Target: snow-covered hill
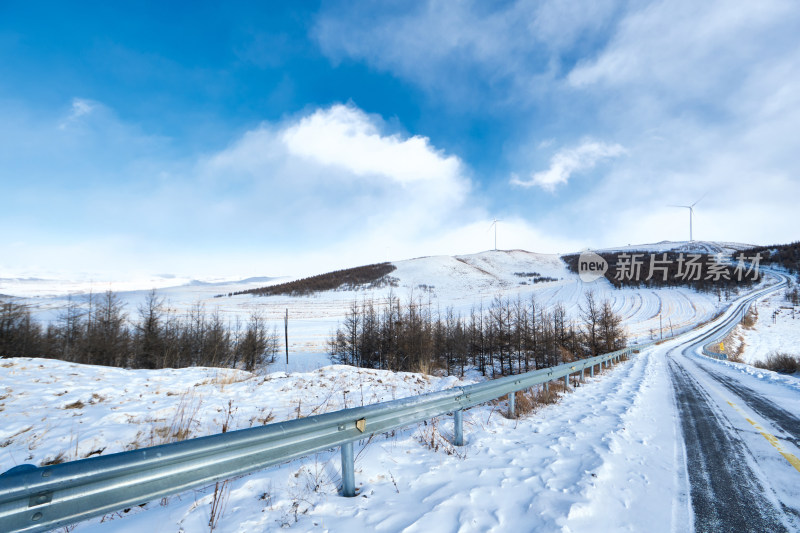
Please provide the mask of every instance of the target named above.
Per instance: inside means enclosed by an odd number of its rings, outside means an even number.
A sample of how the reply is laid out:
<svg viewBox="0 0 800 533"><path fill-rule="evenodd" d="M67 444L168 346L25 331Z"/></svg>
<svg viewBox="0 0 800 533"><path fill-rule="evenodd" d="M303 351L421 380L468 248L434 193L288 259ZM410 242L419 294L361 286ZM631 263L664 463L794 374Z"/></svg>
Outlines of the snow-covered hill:
<svg viewBox="0 0 800 533"><path fill-rule="evenodd" d="M716 254L721 253L727 255L734 254L754 247L754 245L740 243L709 241L663 241L656 243L632 245L597 250L601 252L631 252L635 251L654 252L674 252Z"/></svg>
<svg viewBox="0 0 800 533"><path fill-rule="evenodd" d="M429 305L434 312L452 307L458 314L467 315L473 307L488 306L495 297L528 300L534 297L539 305L563 304L570 316L577 317L585 291L591 290L601 299L610 299L615 311L621 315L632 338L643 339L680 332L714 316L725 303L713 295L699 293L689 289L614 289L605 279L587 284L571 273L558 255L533 253L521 250L498 250L468 255L424 257L394 262L396 270L390 274L394 283L378 289L329 291L306 296L280 296L226 295L231 293L286 281L292 278L254 278L233 282L185 282L171 286L162 278L150 280L171 308L180 313L199 303L209 312L218 310L223 317L246 319L251 312L259 312L275 325L282 328L285 311L289 310L290 352L291 369L311 370L327 363L325 354L329 337L344 317L351 302L373 299L378 306L384 304L390 292L404 302L414 299ZM116 288L130 315L134 315L152 285L143 284L133 291L131 285L106 285L67 284L60 286L52 280L0 279L0 292L24 298L41 320L55 320L71 299L75 301L86 300L90 290L96 293ZM660 252L669 250L731 253L749 247L741 244L701 242L673 242L627 247L622 249Z"/></svg>

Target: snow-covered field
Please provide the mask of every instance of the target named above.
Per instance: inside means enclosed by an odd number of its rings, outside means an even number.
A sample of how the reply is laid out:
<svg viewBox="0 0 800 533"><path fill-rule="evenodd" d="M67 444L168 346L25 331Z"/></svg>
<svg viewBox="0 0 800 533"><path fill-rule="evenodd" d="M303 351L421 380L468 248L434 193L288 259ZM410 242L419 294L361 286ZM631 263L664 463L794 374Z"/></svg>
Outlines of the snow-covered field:
<svg viewBox="0 0 800 533"><path fill-rule="evenodd" d="M505 403L481 405L465 412L465 447L451 447L452 421L449 417L359 442L356 447L356 499L338 496L341 478L338 452L325 452L235 479L226 488L226 506L216 531L264 531L285 527L306 531L636 531L681 531L690 528L680 435L667 368L667 352L677 340L645 352L593 378L560 399L514 421L504 417ZM41 359L6 359L0 364L2 428L0 432L0 471L24 462L39 463L60 457L66 460L157 443L185 427L192 436L245 427L367 403L443 389L470 381L334 366L307 373L258 375L201 368L176 370L136 371L85 366ZM208 531L213 486L84 522L75 528L75 532ZM750 378L787 391L786 402L795 402L800 388L796 379L761 370ZM738 374L753 367L730 363L717 365Z"/></svg>
<svg viewBox="0 0 800 533"><path fill-rule="evenodd" d="M585 284L567 268L558 255L513 250L509 251L489 251L465 256L434 256L394 262L397 269L389 275L396 279L396 287L351 291L331 291L303 297L242 295L227 297L230 293L281 282L289 278L251 278L243 281L205 282L194 281L172 286L167 279L157 278L141 281L140 285L75 282L60 284L54 281L29 279L0 279L0 293L15 296L31 306L36 316L44 321L56 319L70 299L84 302L89 293L116 289L132 318L152 287L175 310L182 313L200 302L208 313L218 310L223 317L246 319L251 312L260 312L272 324L282 330L284 313L289 310L289 347L292 369L310 370L328 362L324 357L330 335L341 322L352 302L371 298L379 305L385 302L390 291L404 302L420 299L435 312L451 307L466 317L472 308L487 307L496 296L526 301L533 297L539 305L563 304L571 317L577 318L586 291L593 290L598 298L611 300L615 311L621 315L631 337L640 340L680 333L715 316L726 304L714 295L701 293L688 289L614 289L605 279ZM744 246L727 243L679 243L640 245L635 249L732 252ZM524 274L532 272L557 280L532 284Z"/></svg>
<svg viewBox="0 0 800 533"><path fill-rule="evenodd" d="M741 353L743 361L752 365L759 361L763 362L773 353L784 353L800 357L800 309L785 299L783 290L758 300L754 308L758 312L756 324L749 328L739 325L733 330L731 336L738 345L730 348L738 347L739 342L744 344Z"/></svg>
<svg viewBox="0 0 800 533"><path fill-rule="evenodd" d="M262 531L289 525L299 530L457 531L555 530L565 526L573 530L593 530L600 523L612 528L641 523L645 517L669 520L671 492L664 479L674 476L663 462L673 454L674 426L661 423L660 407L669 401L668 381L662 378L663 359L643 356L599 376L560 400L516 421L502 417L503 405L486 405L471 409L465 414L466 447L451 447L452 420L446 418L361 442L357 448L356 477L359 496L353 499L339 497L340 470L338 453L326 452L234 480L218 531ZM0 431L0 471L25 462L37 464L57 458L67 460L161 442L179 427L189 427L191 437L220 431L227 419L231 429L305 416L350 406L438 390L465 383L456 379L329 366L311 373L256 375L199 368L155 371L135 371L85 366L41 359L7 359L0 364L2 427ZM195 491L79 525L75 531L207 531L211 504L211 489Z"/></svg>

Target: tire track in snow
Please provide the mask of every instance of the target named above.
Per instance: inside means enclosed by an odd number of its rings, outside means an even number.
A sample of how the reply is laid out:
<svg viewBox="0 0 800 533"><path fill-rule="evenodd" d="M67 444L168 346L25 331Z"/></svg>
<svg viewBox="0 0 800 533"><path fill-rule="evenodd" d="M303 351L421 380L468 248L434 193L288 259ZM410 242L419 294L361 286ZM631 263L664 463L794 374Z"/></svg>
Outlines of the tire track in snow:
<svg viewBox="0 0 800 533"><path fill-rule="evenodd" d="M789 440L800 448L800 418L799 418L764 398L756 392L736 381L717 372L711 370L702 365L697 365L714 379L737 396L754 411L777 427L784 431Z"/></svg>
<svg viewBox="0 0 800 533"><path fill-rule="evenodd" d="M712 401L698 382L673 358L669 359L670 376L675 390L675 396L685 445L691 504L694 516L694 530L699 531L789 531L775 501L766 497L767 493L748 463L753 461L750 452L741 440L732 438L736 433L734 426L722 415L718 415ZM733 460L750 456L751 461Z"/></svg>

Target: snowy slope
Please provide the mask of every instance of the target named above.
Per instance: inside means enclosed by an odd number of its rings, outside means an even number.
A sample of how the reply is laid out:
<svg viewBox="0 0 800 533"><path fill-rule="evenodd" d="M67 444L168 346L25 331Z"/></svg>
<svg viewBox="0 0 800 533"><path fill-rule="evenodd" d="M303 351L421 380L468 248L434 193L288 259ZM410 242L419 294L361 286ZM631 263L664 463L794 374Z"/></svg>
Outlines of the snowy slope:
<svg viewBox="0 0 800 533"><path fill-rule="evenodd" d="M653 252L674 252L716 254L720 253L728 255L737 253L754 247L754 245L740 243L709 241L662 241L657 243L633 245L597 250L595 251L604 252L632 252L636 251Z"/></svg>
<svg viewBox="0 0 800 533"><path fill-rule="evenodd" d="M753 364L760 361L765 361L772 353L783 353L800 356L800 307L796 307L786 300L782 291L761 298L754 307L758 314L756 322L752 328L745 328L741 324L736 326L731 335L737 341L744 344L741 354L742 358L746 363Z"/></svg>
<svg viewBox="0 0 800 533"><path fill-rule="evenodd" d="M663 414L656 409L669 401L668 381L663 379L663 358L643 356L595 378L560 401L514 422L501 416L502 406L488 405L470 409L464 417L467 445L459 450L448 444L453 422L446 418L357 445L356 479L360 497L348 500L337 495L340 474L337 453L327 452L234 480L219 531L255 531L290 526L301 531L401 531L455 531L461 526L474 531L557 530L589 531L603 524L614 528L641 524L654 517L669 521L673 496L671 455L675 437L673 425L657 423ZM83 366L43 360L5 359L0 369L4 385L1 470L22 462L39 462L61 454L68 460L102 449L104 454L128 448L131 441L146 444L174 419L180 398L189 393L197 413L191 426L193 436L218 431L226 416L227 398L233 398L233 427L249 427L270 411L277 420L295 417L298 406L304 415L343 407L343 391L350 390L350 401L373 401L451 387L461 381L332 366L310 374L254 376L236 372L233 384L208 369L139 372ZM209 490L198 490L141 508L80 524L74 531L195 531L207 529L211 499ZM605 511L630 509L633 504L644 506L622 514Z"/></svg>
<svg viewBox="0 0 800 533"><path fill-rule="evenodd" d="M252 279L239 282L203 283L195 282L159 288L159 295L165 298L169 306L181 314L199 302L209 312L216 310L232 321L237 316L245 321L251 312L260 312L274 325L282 329L284 312L288 309L290 317L290 359L297 370L310 370L324 364L327 340L345 315L352 302L372 298L381 306L390 292L406 304L411 298L430 305L433 312L452 306L456 312L467 315L473 307L488 306L495 297L528 300L535 297L537 304L551 306L561 302L573 318L577 318L585 290L593 290L600 299L608 299L623 319L631 336L637 339L648 339L655 335L677 333L715 316L725 304L709 294L703 294L687 289L615 289L604 279L587 285L567 269L558 255L513 250L509 251L489 251L471 255L426 257L395 262L396 269L392 274L397 286L371 290L332 291L301 297L278 296L262 297L243 295L228 297L228 293L281 282L287 279ZM63 291L54 295L56 285L49 281L12 282L0 280L0 292L25 297L22 301L29 303L41 320L55 320L67 304L67 295ZM701 247L707 251L739 249L747 246L727 243L660 243L635 247L640 250L650 247L655 250ZM128 315L135 316L137 308L144 300L149 288L146 284L143 289L122 291L118 295L127 305ZM527 274L535 272L539 276L557 280L535 283ZM83 292L69 296L79 302L88 298L85 285L81 285ZM106 290L105 286L90 286L94 292Z"/></svg>

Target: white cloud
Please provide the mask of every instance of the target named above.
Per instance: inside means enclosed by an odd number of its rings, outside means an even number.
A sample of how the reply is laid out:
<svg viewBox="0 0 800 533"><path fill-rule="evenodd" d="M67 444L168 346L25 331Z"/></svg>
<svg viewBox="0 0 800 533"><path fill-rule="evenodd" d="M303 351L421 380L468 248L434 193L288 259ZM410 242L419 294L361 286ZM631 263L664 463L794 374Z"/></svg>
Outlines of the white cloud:
<svg viewBox="0 0 800 533"><path fill-rule="evenodd" d="M777 55L794 54L793 50L775 46L787 32L795 32L798 19L796 3L784 0L765 0L761 2L738 2L735 6L727 1L696 2L691 0L669 0L650 3L628 12L608 45L597 57L581 61L568 77L571 84L578 87L599 84L615 87L633 84L670 89L659 96L665 99L706 98L720 90L728 90L732 84L749 75L749 67Z"/></svg>
<svg viewBox="0 0 800 533"><path fill-rule="evenodd" d="M336 63L346 58L364 61L378 69L390 71L423 87L436 97L451 101L480 98L479 85L504 88L483 101L490 104L527 102L560 75L562 53L607 31L617 11L616 0L602 0L574 7L558 0L520 0L498 4L471 0L463 1L430 0L420 3L406 3L402 9L382 10L383 4L350 6L345 10L323 10L312 31L323 52Z"/></svg>
<svg viewBox="0 0 800 533"><path fill-rule="evenodd" d="M71 119L75 119L87 114L91 113L94 108L95 108L95 104L91 101L86 99L74 98L72 102L72 112L70 116Z"/></svg>
<svg viewBox="0 0 800 533"><path fill-rule="evenodd" d="M432 221L445 220L462 207L471 188L471 183L459 158L436 149L427 138L416 136L405 138L398 134L382 133L383 122L379 117L371 116L352 106L335 105L279 125L264 125L247 133L230 147L210 157L199 166L198 172L210 182L243 185L279 201L273 210L298 209L311 219L328 218L324 225L329 228L350 224L353 219L372 220L379 227L396 224L389 232L409 232Z"/></svg>
<svg viewBox="0 0 800 533"><path fill-rule="evenodd" d="M77 121L82 117L91 114L99 105L95 102L87 99L77 98L73 98L69 114L59 125L59 129L66 129L71 124Z"/></svg>
<svg viewBox="0 0 800 533"><path fill-rule="evenodd" d="M371 120L364 112L352 106L335 105L327 109L318 110L282 131L282 139L291 154L311 159L320 164L338 167L358 176L377 176L389 178L403 184L419 181L447 181L454 184L459 181L462 173L462 165L456 156L447 156L433 148L427 138L419 136L403 139L398 135L382 135L375 120Z"/></svg>
<svg viewBox="0 0 800 533"><path fill-rule="evenodd" d="M438 253L460 253L474 249L475 239L455 239L462 228L487 217L481 200L471 195L472 183L460 158L437 149L426 137L388 133L382 119L350 105L335 105L277 124L266 123L236 139L230 146L199 161L192 173L201 179L185 186L191 190L169 192L170 198L181 194L192 199L180 203L187 206L186 213L176 213L175 202L170 202L173 217L193 219L201 204L202 220L195 220L195 230L215 237L222 228L236 228L236 232L255 236L269 248L270 263L291 266L280 270L313 273L325 268ZM516 246L525 247L527 243L516 240Z"/></svg>
<svg viewBox="0 0 800 533"><path fill-rule="evenodd" d="M511 180L512 184L524 187L537 186L552 193L558 185L567 183L573 173L593 168L601 160L620 156L625 153L625 149L619 144L610 144L594 141L585 141L580 146L561 150L554 155L550 162L550 166L547 170L533 173L529 180L522 180L515 176Z"/></svg>

